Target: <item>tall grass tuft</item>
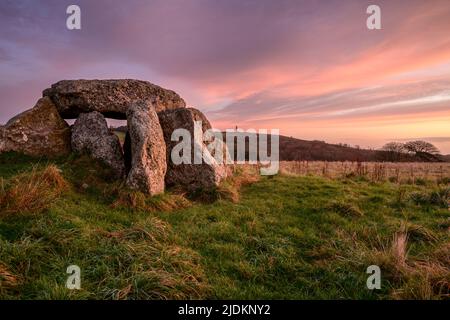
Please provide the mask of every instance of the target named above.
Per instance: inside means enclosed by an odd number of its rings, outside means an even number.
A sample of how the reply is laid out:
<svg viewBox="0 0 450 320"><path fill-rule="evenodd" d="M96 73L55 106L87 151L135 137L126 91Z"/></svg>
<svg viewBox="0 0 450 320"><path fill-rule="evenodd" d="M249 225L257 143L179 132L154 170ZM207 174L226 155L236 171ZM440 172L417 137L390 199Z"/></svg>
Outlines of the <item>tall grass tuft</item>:
<svg viewBox="0 0 450 320"><path fill-rule="evenodd" d="M170 194L168 193L155 196L148 196L142 193L142 192L125 189L118 191L116 200L112 203L111 207L116 208L120 207L123 208L130 208L134 210L138 210L147 212L170 211L190 207L192 203L182 194Z"/></svg>
<svg viewBox="0 0 450 320"><path fill-rule="evenodd" d="M362 217L364 214L357 206L341 200L333 200L327 205L327 209L335 212L343 216L356 217Z"/></svg>
<svg viewBox="0 0 450 320"><path fill-rule="evenodd" d="M43 168L35 166L29 171L17 175L10 180L7 186L2 183L0 194L0 215L21 214L38 214L49 208L53 201L65 191L67 190L69 185L61 174L61 170L56 165L50 164Z"/></svg>
<svg viewBox="0 0 450 320"><path fill-rule="evenodd" d="M0 264L0 294L1 292L7 289L11 289L19 285L20 281L19 277L10 272L3 264Z"/></svg>
<svg viewBox="0 0 450 320"><path fill-rule="evenodd" d="M417 240L417 230L409 225L404 224L399 232L396 232L392 238L390 244L370 248L359 242L355 244L352 254L353 257L365 257L362 262L364 265L371 264L379 265L384 275L385 285L389 284L395 288L390 292L390 296L394 299L444 299L450 297L450 243L439 246L437 246L435 250L425 257L409 257L410 241ZM424 237L423 230L420 237Z"/></svg>
<svg viewBox="0 0 450 320"><path fill-rule="evenodd" d="M430 192L414 192L410 195L410 199L417 205L434 205L439 206L443 208L447 208L450 207L450 187L441 187L437 189Z"/></svg>

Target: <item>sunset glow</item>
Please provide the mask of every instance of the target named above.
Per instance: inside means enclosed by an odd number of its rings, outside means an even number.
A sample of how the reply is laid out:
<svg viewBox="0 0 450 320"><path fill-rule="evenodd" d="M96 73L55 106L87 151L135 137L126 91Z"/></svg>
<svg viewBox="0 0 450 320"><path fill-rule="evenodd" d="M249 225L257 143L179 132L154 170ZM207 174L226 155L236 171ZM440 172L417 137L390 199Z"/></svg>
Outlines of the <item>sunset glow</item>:
<svg viewBox="0 0 450 320"><path fill-rule="evenodd" d="M125 78L142 79L177 91L188 103L206 113L216 128L279 128L281 134L302 139L358 144L362 147L378 148L387 141L421 138L434 143L444 153L450 153L450 4L448 0L420 1L375 1L382 10L383 30L367 30L366 25L366 7L374 1L294 1L238 0L216 1L197 0L191 1L166 0L146 1L77 1L83 11L83 29L78 31L65 30L65 9L71 1L49 0L35 1L1 1L0 9L0 123L4 123L14 115L33 106L43 89L60 79Z"/></svg>

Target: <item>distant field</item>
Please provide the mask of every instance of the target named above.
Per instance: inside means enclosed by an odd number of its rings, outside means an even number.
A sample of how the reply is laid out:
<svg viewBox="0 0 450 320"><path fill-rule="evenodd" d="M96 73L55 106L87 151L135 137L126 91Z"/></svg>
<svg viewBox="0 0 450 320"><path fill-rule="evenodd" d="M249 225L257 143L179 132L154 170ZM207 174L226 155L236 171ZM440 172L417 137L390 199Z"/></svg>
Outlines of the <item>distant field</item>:
<svg viewBox="0 0 450 320"><path fill-rule="evenodd" d="M38 160L13 154L2 154L0 160L0 299L326 299L444 299L450 297L450 212L449 207L450 187L447 180L408 180L407 175L405 182L375 181L363 175L350 174L353 169L339 169L340 164L328 164L327 174L336 176L332 179L320 176L324 163L282 163L283 172L299 173L306 176L282 174L272 178L256 176L248 167L236 168L235 175L216 190L190 195L170 191L163 195L151 198L140 193L126 190L122 184L112 181L107 169L87 158L74 156L54 161ZM371 265L379 265L382 271L382 290L369 291L366 286L366 268ZM81 291L66 290L66 268L73 264L79 265L82 274ZM439 164L428 172L440 171ZM418 170L414 164L414 178Z"/></svg>
<svg viewBox="0 0 450 320"><path fill-rule="evenodd" d="M302 175L315 175L333 178L354 177L364 177L372 181L378 181L389 180L392 182L407 182L414 183L418 180L442 181L450 177L450 163L428 163L424 162L414 163L406 163L402 162L398 163L386 162L351 162L347 161L343 162L307 161L281 161L280 166L281 172L287 174Z"/></svg>
<svg viewBox="0 0 450 320"><path fill-rule="evenodd" d="M115 134L118 136L121 143L122 144L124 143L126 134L123 132L118 131L114 131L114 135Z"/></svg>

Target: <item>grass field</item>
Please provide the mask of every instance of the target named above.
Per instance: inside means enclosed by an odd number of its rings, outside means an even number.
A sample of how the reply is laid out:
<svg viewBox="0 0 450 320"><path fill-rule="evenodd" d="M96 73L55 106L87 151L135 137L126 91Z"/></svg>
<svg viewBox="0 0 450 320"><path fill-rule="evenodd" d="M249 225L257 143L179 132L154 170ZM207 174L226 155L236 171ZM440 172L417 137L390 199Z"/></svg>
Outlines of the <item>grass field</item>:
<svg viewBox="0 0 450 320"><path fill-rule="evenodd" d="M444 162L427 163L425 162L419 163L399 162L395 163L391 162L354 162L346 161L342 162L308 161L280 161L280 171L285 174L290 175L298 175L302 176L309 175L315 175L330 178L362 177L373 182L387 181L400 183L419 184L427 181L442 182L448 182L448 177L450 177L450 163Z"/></svg>
<svg viewBox="0 0 450 320"><path fill-rule="evenodd" d="M72 157L52 161L38 160L14 154L0 155L0 299L13 299L275 299L446 299L450 293L450 222L448 177L400 183L389 181L372 181L369 177L349 175L332 179L313 175L300 176L282 175L271 178L254 176L248 168L237 169L235 175L216 190L190 195L174 191L152 198L127 190L120 184L110 180L108 170L86 158ZM381 268L382 290L368 290L366 286L366 267L376 264ZM67 266L74 264L81 268L81 291L69 290L65 287Z"/></svg>

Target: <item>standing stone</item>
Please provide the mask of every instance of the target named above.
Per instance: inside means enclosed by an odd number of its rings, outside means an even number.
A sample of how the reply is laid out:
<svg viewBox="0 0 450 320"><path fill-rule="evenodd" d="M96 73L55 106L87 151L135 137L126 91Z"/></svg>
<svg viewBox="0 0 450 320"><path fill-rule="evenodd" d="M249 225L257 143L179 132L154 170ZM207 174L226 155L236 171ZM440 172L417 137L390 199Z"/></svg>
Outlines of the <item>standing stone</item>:
<svg viewBox="0 0 450 320"><path fill-rule="evenodd" d="M126 119L126 113L129 107L133 103L145 100L150 100L157 112L170 109L182 108L186 106L185 101L176 93L145 81L125 79L121 80L64 80L54 84L43 92L43 96L48 96L53 101L62 117L68 119L76 119L80 113L86 113L97 111L109 118L120 119Z"/></svg>
<svg viewBox="0 0 450 320"><path fill-rule="evenodd" d="M70 127L59 115L56 108L49 98L41 98L33 108L22 113L14 117L4 126L0 127L0 153L8 151L13 151L22 153L33 156L44 156L51 157L65 155L71 153L70 138Z"/></svg>
<svg viewBox="0 0 450 320"><path fill-rule="evenodd" d="M202 134L207 130L211 129L211 125L207 119L200 111L193 108L182 108L184 109L169 110L158 113L167 148L167 154L168 168L166 176L166 185L171 186L182 185L189 189L210 188L218 185L227 175L227 169L225 165L217 163L214 158L210 157L210 164L206 164L204 160L201 164L194 164L194 149L205 151L206 147L202 137L194 137L194 133L195 121L202 121ZM183 163L181 164L175 164L171 158L172 149L180 142L171 140L172 133L177 129L185 129L190 133L191 139L191 151L190 164Z"/></svg>
<svg viewBox="0 0 450 320"><path fill-rule="evenodd" d="M85 153L89 155L93 158L101 161L110 167L118 178L124 177L125 172L125 168L122 150L119 139L114 133L110 132L106 121L103 115L98 112L80 114L72 129L72 146L73 150L79 153Z"/></svg>
<svg viewBox="0 0 450 320"><path fill-rule="evenodd" d="M164 178L167 170L166 155L166 147L162 131L155 108L151 102L140 101L131 105L127 112L127 117L128 131L124 145L126 167L130 168L126 182L129 187L153 195L164 192Z"/></svg>

